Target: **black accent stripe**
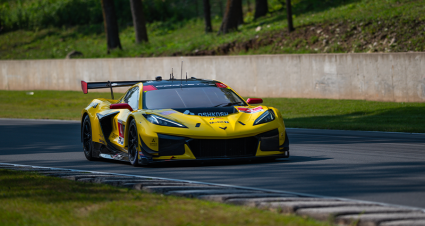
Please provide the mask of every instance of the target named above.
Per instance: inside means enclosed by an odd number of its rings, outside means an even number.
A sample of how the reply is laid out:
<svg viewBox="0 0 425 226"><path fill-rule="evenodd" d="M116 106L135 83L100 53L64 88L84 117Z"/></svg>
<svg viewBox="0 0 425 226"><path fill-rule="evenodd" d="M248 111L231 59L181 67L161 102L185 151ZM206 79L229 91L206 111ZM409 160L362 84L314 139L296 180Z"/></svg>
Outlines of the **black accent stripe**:
<svg viewBox="0 0 425 226"><path fill-rule="evenodd" d="M119 111L115 111L104 115L97 113L97 118L98 116L100 126L104 137L107 144L107 147L111 152L116 153L121 153L123 152L118 149L110 142L109 137L112 131L112 118L119 113Z"/></svg>
<svg viewBox="0 0 425 226"><path fill-rule="evenodd" d="M148 80L141 80L139 81L120 81L102 82L87 82L87 89L99 89L104 88L117 87L132 86L138 83L142 82L146 82Z"/></svg>
<svg viewBox="0 0 425 226"><path fill-rule="evenodd" d="M276 129L269 131L256 135L260 142L261 140L260 149L262 151L278 151L279 149L279 132L277 128Z"/></svg>
<svg viewBox="0 0 425 226"><path fill-rule="evenodd" d="M149 156L149 157L153 155L153 154L157 154L158 152L151 149L144 143L139 133L139 137L141 142L140 141L141 145L141 148L142 152L145 156Z"/></svg>
<svg viewBox="0 0 425 226"><path fill-rule="evenodd" d="M278 148L281 150L278 151L289 151L289 139L285 130L285 140L283 144L284 145L282 145ZM279 148L283 147L283 149L282 149Z"/></svg>

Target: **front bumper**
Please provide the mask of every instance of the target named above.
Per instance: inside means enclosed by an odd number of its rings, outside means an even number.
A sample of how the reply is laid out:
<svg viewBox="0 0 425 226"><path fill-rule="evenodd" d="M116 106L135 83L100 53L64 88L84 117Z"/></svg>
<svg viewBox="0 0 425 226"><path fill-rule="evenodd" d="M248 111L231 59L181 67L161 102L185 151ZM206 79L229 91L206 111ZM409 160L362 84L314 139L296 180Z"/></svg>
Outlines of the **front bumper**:
<svg viewBox="0 0 425 226"><path fill-rule="evenodd" d="M215 160L238 159L246 159L260 157L271 157L275 156L281 158L289 157L289 141L285 133L285 142L279 147L279 129L274 129L254 136L232 139L194 139L185 137L173 136L162 134L158 134L158 151L154 151L147 146L140 137L141 141L139 159L145 162L179 160Z"/></svg>
<svg viewBox="0 0 425 226"><path fill-rule="evenodd" d="M173 159L175 158L167 159L155 159L143 157L139 158L139 164L142 165L150 165L158 163L176 162L177 163L186 163L203 162L201 163L210 162L223 162L244 161L252 161L266 159L288 158L289 158L290 154L289 150L288 150L280 153L281 154L276 154L264 156L239 157L235 157L229 158L231 157L213 158L209 158L187 159Z"/></svg>

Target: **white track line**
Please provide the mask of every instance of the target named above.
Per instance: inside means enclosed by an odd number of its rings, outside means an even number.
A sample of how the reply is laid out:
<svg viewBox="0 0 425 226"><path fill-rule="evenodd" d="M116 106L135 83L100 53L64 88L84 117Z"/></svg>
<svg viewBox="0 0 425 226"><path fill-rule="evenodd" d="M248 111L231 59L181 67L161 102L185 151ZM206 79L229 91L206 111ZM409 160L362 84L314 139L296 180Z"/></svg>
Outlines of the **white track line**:
<svg viewBox="0 0 425 226"><path fill-rule="evenodd" d="M39 166L24 165L9 163L0 163L0 165L9 165L21 167L27 167L48 169L59 170L67 170L77 172L87 172L97 174L107 174L123 176L129 176L141 178L146 178L163 180L192 183L198 184L218 186L224 187L244 189L258 191L269 192L294 195L307 197L327 199L331 199L343 201L357 202L393 207L408 209L412 210L421 211L425 213L425 209L407 206L399 205L384 203L369 201L360 200L356 200L352 199L318 195L303 193L284 191L269 189L256 188L250 187L229 185L195 181L175 179L166 178L158 177L144 176L128 174L123 174L104 172L94 171L80 170L60 168L45 167Z"/></svg>

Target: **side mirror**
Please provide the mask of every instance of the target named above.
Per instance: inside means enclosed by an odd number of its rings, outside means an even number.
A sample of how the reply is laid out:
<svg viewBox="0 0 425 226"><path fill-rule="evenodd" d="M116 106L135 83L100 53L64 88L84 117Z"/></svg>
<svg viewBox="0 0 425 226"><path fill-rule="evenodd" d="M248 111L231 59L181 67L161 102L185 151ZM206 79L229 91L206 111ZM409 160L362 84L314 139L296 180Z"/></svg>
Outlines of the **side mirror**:
<svg viewBox="0 0 425 226"><path fill-rule="evenodd" d="M117 104L112 104L110 105L110 109L127 109L131 111L133 111L132 107L129 104L125 103L115 103Z"/></svg>
<svg viewBox="0 0 425 226"><path fill-rule="evenodd" d="M263 103L263 100L260 98L248 98L247 101L248 104L259 104Z"/></svg>

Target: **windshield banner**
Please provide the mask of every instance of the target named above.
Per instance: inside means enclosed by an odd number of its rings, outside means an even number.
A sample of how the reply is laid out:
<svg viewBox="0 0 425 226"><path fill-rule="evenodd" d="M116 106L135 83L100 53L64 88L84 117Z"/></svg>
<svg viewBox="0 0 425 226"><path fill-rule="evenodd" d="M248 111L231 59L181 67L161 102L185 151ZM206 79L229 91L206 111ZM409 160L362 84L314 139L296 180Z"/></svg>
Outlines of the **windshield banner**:
<svg viewBox="0 0 425 226"><path fill-rule="evenodd" d="M233 107L214 107L212 108L183 108L173 109L173 110L189 115L206 116L211 117L215 117L226 116L229 114L236 113L236 109Z"/></svg>

